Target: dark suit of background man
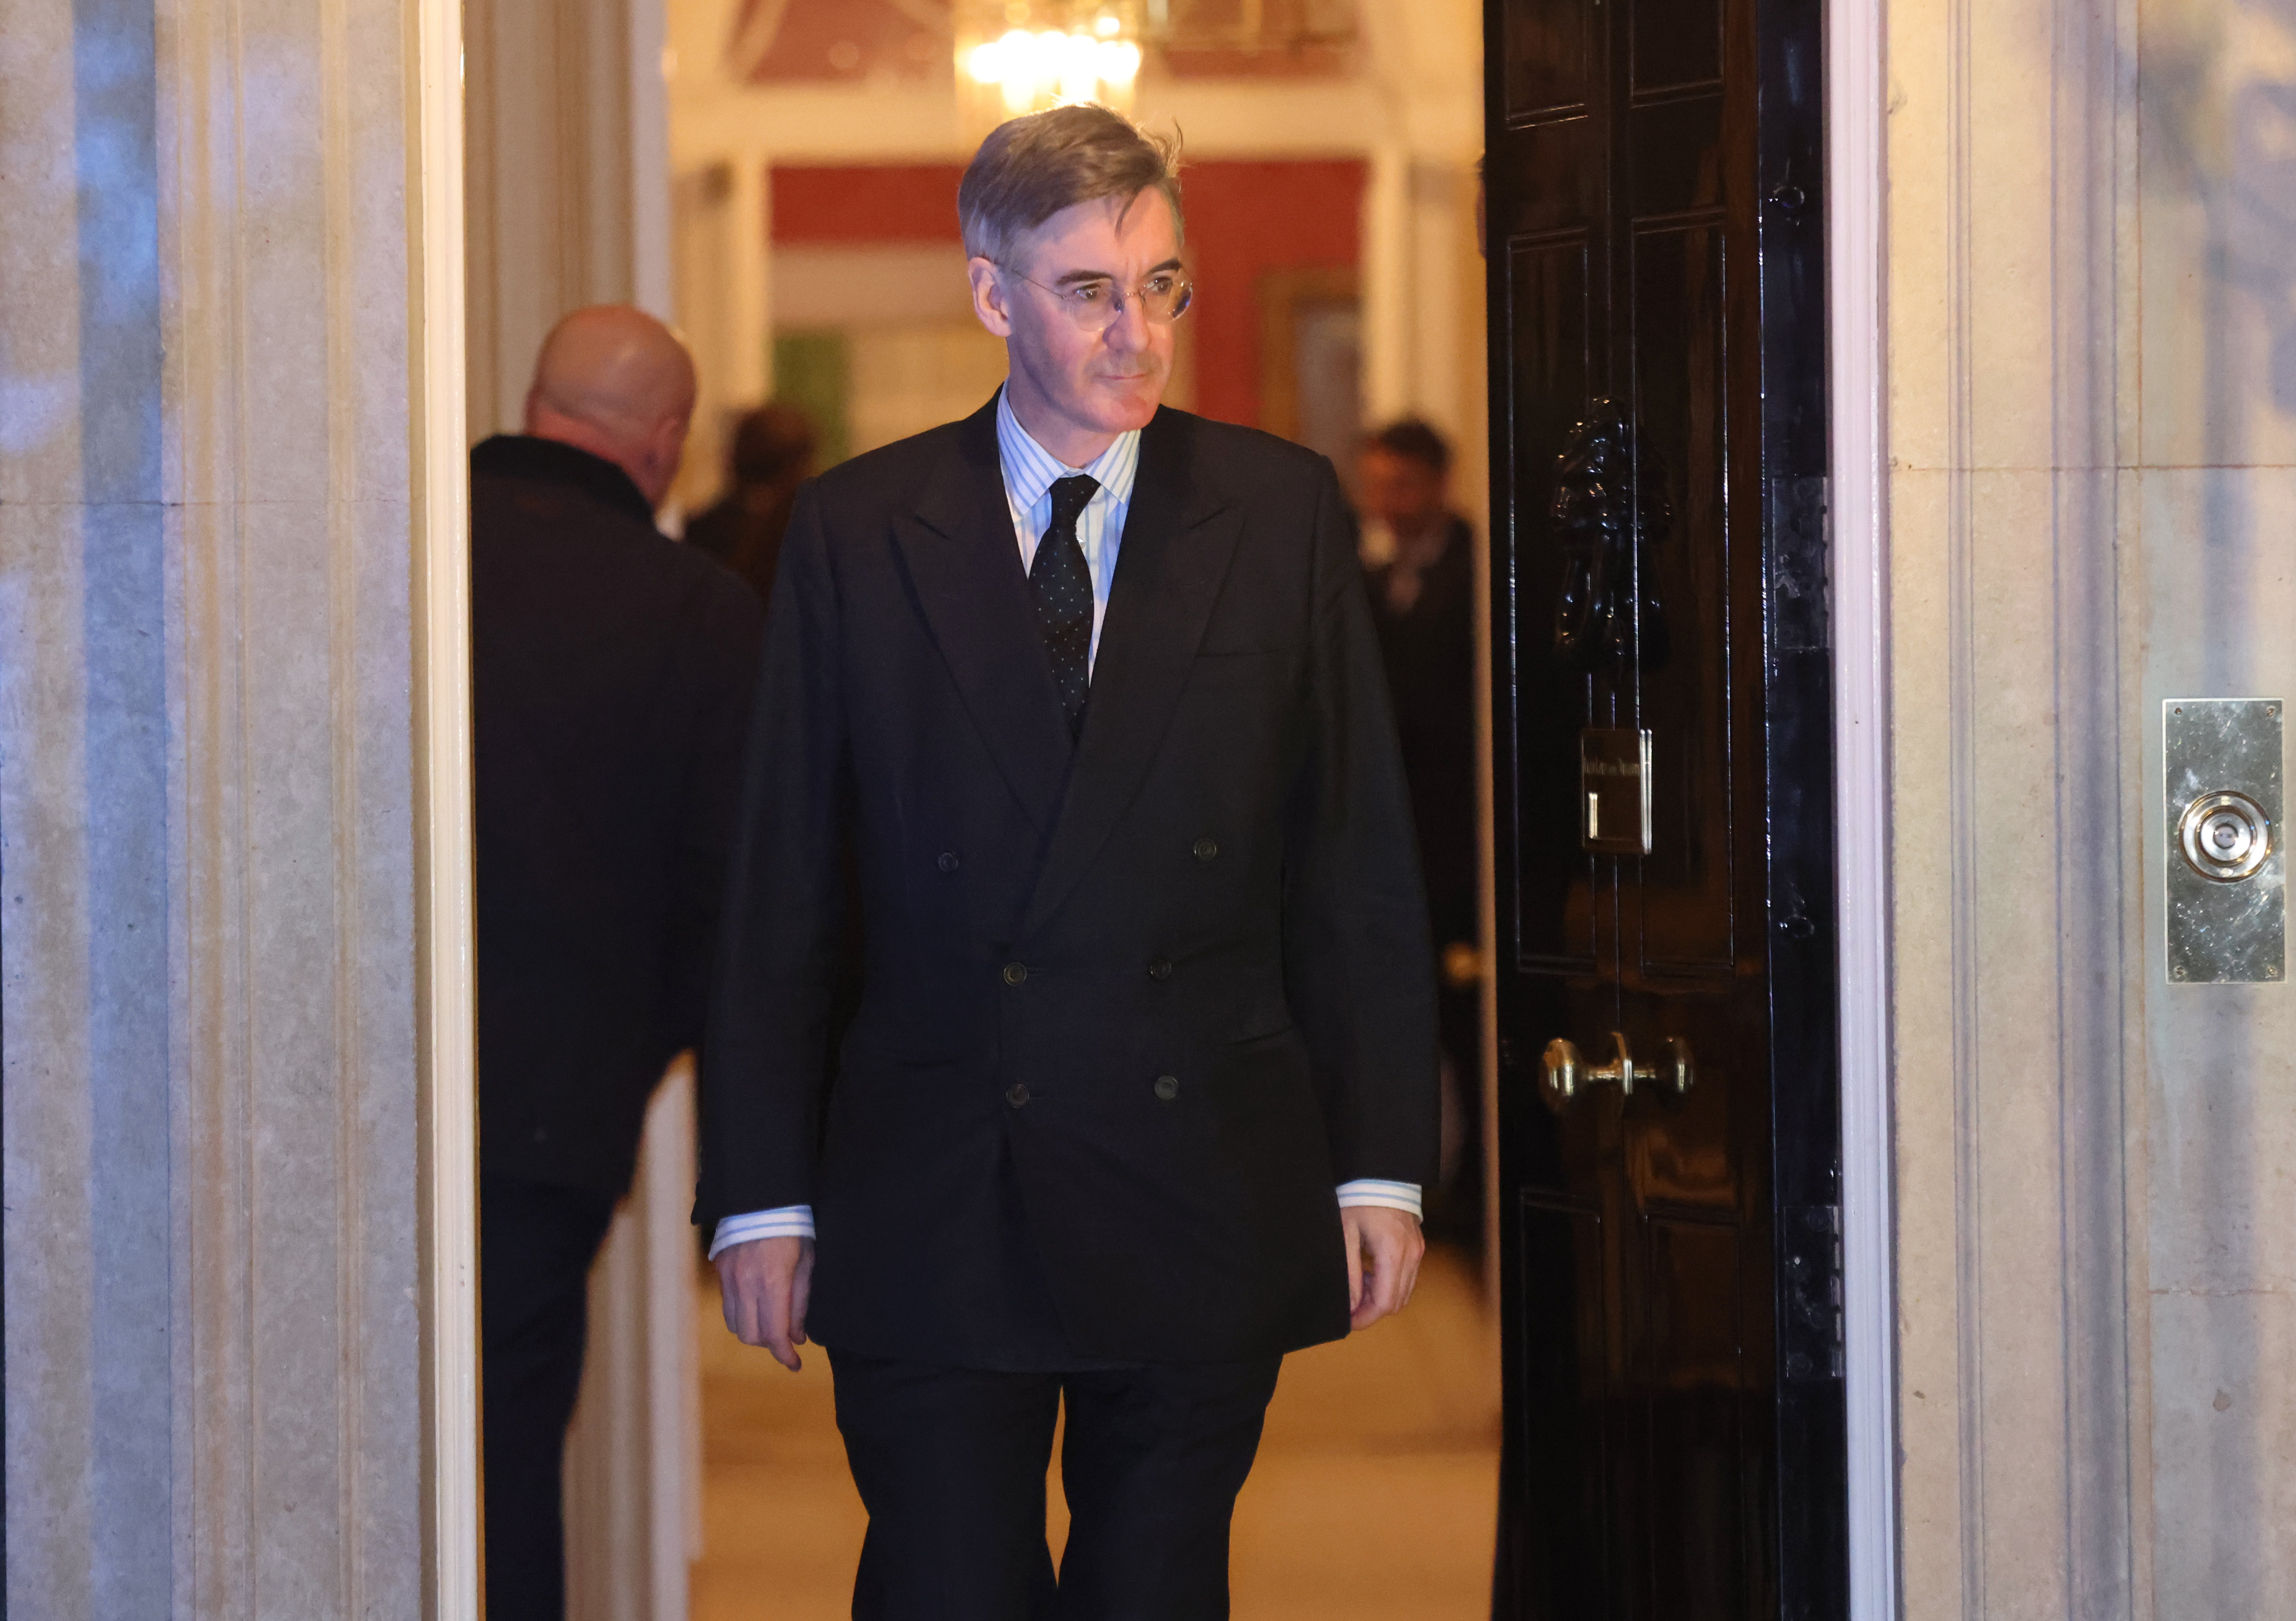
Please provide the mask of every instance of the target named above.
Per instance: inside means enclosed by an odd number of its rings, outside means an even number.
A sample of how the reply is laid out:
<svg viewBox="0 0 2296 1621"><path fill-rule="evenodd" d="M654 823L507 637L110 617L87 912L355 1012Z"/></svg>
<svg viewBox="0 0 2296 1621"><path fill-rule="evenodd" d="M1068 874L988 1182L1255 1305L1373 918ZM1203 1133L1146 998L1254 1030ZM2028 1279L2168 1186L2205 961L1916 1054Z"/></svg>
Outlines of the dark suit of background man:
<svg viewBox="0 0 2296 1621"><path fill-rule="evenodd" d="M792 1367L808 1334L829 1347L847 1454L870 1517L853 1608L863 1621L1225 1617L1229 1521L1285 1351L1343 1336L1402 1305L1422 1255L1415 1205L1436 1165L1436 1032L1426 921L1406 795L1348 512L1328 462L1265 435L1158 408L1188 290L1168 151L1106 110L1076 106L1006 123L982 145L958 192L977 315L1009 347L1007 385L976 415L852 461L807 487L784 543L767 640L704 1065L701 1218L713 1224L728 1325ZM829 1004L849 872L861 891L863 987L824 1103ZM1062 1401L1070 1533L1056 1584L1044 1532L1046 1467Z"/></svg>
<svg viewBox="0 0 2296 1621"><path fill-rule="evenodd" d="M1448 504L1449 446L1427 422L1404 418L1368 438L1357 462L1357 495L1368 528L1384 531L1381 557L1367 565L1366 582L1410 788L1441 978L1440 1019L1445 1063L1443 1182L1428 1199L1428 1234L1479 1247L1485 1213L1482 1174L1479 923L1480 834L1477 821L1474 587L1472 531Z"/></svg>
<svg viewBox="0 0 2296 1621"><path fill-rule="evenodd" d="M472 560L480 1096L481 1312L488 1612L492 1621L556 1621L564 1613L560 1457L582 1369L586 1275L616 1202L629 1186L647 1098L670 1058L699 1036L763 612L752 594L717 563L656 532L652 512L675 473L695 396L692 362L668 331L635 309L603 307L570 315L546 340L526 407L525 435L491 438L473 451Z"/></svg>

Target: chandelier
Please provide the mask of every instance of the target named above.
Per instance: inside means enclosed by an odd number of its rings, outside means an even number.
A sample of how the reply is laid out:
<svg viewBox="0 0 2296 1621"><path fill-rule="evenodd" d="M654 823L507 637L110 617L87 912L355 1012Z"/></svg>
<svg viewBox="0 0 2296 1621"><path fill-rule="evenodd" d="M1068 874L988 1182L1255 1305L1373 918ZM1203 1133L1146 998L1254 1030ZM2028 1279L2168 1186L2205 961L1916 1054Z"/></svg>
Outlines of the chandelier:
<svg viewBox="0 0 2296 1621"><path fill-rule="evenodd" d="M957 81L969 133L976 137L1006 119L1064 104L1097 102L1128 113L1144 57L1139 0L958 0L955 16Z"/></svg>

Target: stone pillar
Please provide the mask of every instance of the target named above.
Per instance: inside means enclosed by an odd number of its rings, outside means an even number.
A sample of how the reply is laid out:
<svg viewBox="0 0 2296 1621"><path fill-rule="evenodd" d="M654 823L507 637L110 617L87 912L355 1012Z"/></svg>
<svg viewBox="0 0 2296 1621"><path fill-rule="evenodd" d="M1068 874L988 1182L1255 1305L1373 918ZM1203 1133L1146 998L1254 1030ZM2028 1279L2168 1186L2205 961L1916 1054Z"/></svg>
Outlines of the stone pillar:
<svg viewBox="0 0 2296 1621"><path fill-rule="evenodd" d="M1893 0L1890 3L1889 294L1898 1269L1905 1613L1915 1617L2243 1617L2282 1611L2296 1572L2296 1007L2286 987L2171 986L2163 946L2161 703L2177 697L2296 698L2296 579L2289 538L2296 496L2296 175L2286 160L2296 25L2238 0Z"/></svg>
<svg viewBox="0 0 2296 1621"><path fill-rule="evenodd" d="M2286 138L2296 98L2296 20L2286 10L2219 0L2160 0L2122 38L2134 55L2141 104L2141 184L2124 182L2137 224L2123 233L2122 261L2132 266L2125 319L2141 332L2139 375L2129 379L2123 528L2141 546L2124 567L2124 611L2141 656L2127 695L2144 747L2130 776L2144 934L2128 962L2142 1021L2130 1112L2144 1128L2144 1190L2130 1233L2145 1247L2144 1317L2134 1334L2151 1478L2137 1510L2150 1523L2151 1599L2159 1617L2251 1617L2286 1610L2296 1580L2296 995L2286 986L2181 987L2168 982L2159 871L2172 832L2164 807L2159 730L2161 703L2191 696L2296 699L2296 183Z"/></svg>
<svg viewBox="0 0 2296 1621"><path fill-rule="evenodd" d="M467 917L437 913L429 885L455 880L429 841L467 781L451 747L426 769L433 700L459 725L459 485L430 480L436 349L458 331L423 242L442 216L424 165L455 146L452 103L422 96L417 50L452 45L428 0L221 5L201 0L0 0L0 1051L4 1049L7 1600L20 1616L335 1617L470 1615L466 1550L438 1530L456 1426L467 1432L467 1235L450 1214L470 1175L423 1145L469 1139L467 1027L435 1021L456 976L430 954L467 935Z"/></svg>
<svg viewBox="0 0 2296 1621"><path fill-rule="evenodd" d="M2130 237L2135 115L2127 16L2093 0L1893 0L1889 7L1888 429L1891 593L1898 1246L1904 1600L1907 1616L2112 1617L2134 1614L2142 1533L2132 1512L2144 1430L2130 1355L2143 1322L2140 1211L2144 1065L2130 1039L2143 1008L2142 735L2135 707L2140 643L2128 616L2136 507L2120 467L2134 450Z"/></svg>

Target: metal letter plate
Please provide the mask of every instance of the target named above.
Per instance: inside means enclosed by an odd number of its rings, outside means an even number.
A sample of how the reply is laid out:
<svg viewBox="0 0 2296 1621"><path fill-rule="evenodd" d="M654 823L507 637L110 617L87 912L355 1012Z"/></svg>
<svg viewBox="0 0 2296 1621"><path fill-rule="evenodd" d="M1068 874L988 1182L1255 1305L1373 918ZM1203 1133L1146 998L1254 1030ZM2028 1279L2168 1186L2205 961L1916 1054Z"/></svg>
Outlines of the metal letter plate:
<svg viewBox="0 0 2296 1621"><path fill-rule="evenodd" d="M2165 776L2165 900L2168 974L2177 984L2273 983L2285 976L2285 831L2283 824L2283 704L2277 700L2165 700L2162 716Z"/></svg>
<svg viewBox="0 0 2296 1621"><path fill-rule="evenodd" d="M1651 853L1652 832L1652 736L1647 730L1590 729L1582 732L1581 831L1584 847L1592 853L1617 856L1645 856Z"/></svg>

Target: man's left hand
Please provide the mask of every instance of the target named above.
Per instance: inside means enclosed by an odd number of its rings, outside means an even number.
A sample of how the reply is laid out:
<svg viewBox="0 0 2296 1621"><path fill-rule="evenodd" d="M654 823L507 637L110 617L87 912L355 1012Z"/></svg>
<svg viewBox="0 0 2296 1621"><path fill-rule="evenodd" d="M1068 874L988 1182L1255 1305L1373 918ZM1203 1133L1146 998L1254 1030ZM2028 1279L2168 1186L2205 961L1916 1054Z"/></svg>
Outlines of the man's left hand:
<svg viewBox="0 0 2296 1621"><path fill-rule="evenodd" d="M1425 1248L1419 1218L1405 1211L1382 1206L1350 1206L1341 1210L1347 1252L1352 1330L1358 1331L1401 1309L1410 1299Z"/></svg>

